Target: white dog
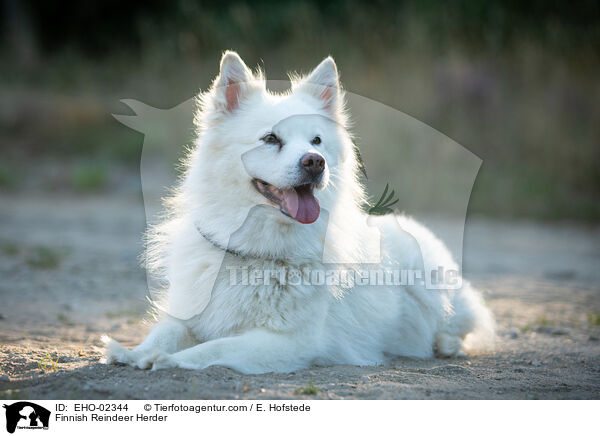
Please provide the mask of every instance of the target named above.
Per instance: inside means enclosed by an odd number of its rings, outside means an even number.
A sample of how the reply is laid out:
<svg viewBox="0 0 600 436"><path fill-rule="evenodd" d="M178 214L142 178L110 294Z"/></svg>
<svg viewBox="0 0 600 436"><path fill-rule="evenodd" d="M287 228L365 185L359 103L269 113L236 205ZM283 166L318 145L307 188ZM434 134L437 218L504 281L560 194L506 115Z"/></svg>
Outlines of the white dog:
<svg viewBox="0 0 600 436"><path fill-rule="evenodd" d="M360 270L362 266L383 271L429 268L459 271L446 247L425 228L407 217L390 216L368 217L361 208L366 198L357 176L359 165L348 130L336 65L331 57L326 59L307 77L293 80L290 92L276 96L268 91L261 73L253 74L235 52L226 52L221 60L220 73L210 90L199 97L198 140L187 161L185 176L167 205L168 217L149 234L148 267L165 279L160 321L140 345L131 351L106 337L106 360L155 369L174 367L200 369L219 364L245 373L288 372L318 364L376 365L385 362L388 356L432 357L435 353L445 357L463 354L471 336L493 336L493 319L478 293L465 282L457 289L430 289L422 283L375 285L355 277L351 284L305 280L312 272ZM301 279L287 273L310 271Z"/></svg>

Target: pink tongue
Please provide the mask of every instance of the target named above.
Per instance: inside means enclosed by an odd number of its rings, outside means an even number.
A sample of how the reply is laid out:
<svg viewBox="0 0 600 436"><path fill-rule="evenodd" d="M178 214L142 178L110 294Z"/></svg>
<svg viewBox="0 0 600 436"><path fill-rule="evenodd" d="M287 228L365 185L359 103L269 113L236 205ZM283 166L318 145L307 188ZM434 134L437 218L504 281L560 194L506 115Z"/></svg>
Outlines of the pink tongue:
<svg viewBox="0 0 600 436"><path fill-rule="evenodd" d="M316 199L308 188L290 189L282 190L283 194L283 207L291 216L299 222L305 224L309 224L314 222L318 219L320 212L320 206L318 200Z"/></svg>

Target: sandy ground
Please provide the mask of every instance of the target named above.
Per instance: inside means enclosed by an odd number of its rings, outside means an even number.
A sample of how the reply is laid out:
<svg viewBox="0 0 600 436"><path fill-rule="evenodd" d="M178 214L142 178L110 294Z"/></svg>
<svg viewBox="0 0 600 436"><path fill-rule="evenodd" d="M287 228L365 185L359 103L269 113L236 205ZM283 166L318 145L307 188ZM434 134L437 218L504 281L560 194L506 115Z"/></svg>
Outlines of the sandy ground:
<svg viewBox="0 0 600 436"><path fill-rule="evenodd" d="M463 358L426 360L398 359L382 367L318 367L289 374L243 375L218 366L201 371L173 370L153 372L100 364L100 335L106 332L129 346L138 343L150 328L144 322L146 278L136 259L141 250L140 237L146 223L141 197L122 193L115 197L30 196L0 196L0 397L8 399L161 399L315 398L344 399L600 399L600 229L573 225L549 225L469 219L465 236L464 269L468 278L483 290L499 324L499 340L495 352ZM303 390L311 381L319 392L310 394Z"/></svg>

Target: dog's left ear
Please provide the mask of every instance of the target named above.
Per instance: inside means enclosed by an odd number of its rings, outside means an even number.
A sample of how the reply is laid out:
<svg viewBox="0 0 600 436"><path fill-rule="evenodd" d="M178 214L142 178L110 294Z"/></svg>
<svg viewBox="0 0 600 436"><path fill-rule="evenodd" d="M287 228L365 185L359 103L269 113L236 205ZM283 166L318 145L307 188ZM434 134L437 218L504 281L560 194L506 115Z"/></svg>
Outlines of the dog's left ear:
<svg viewBox="0 0 600 436"><path fill-rule="evenodd" d="M321 100L324 108L332 112L335 112L342 107L342 98L337 67L332 57L330 55L320 63L309 75L293 86L294 92L305 92L315 96Z"/></svg>

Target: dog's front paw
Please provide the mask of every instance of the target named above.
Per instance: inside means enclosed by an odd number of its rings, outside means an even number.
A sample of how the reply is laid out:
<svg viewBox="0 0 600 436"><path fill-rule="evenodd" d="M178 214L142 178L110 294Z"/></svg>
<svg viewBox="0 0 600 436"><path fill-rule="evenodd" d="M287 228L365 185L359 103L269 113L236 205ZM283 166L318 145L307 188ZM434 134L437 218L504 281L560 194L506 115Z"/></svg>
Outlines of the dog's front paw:
<svg viewBox="0 0 600 436"><path fill-rule="evenodd" d="M142 352L134 350L130 350L124 347L118 342L107 336L103 336L101 340L105 343L104 356L104 363L109 364L117 364L128 365L142 369L149 369L155 360L161 353L158 351L150 351Z"/></svg>
<svg viewBox="0 0 600 436"><path fill-rule="evenodd" d="M111 364L131 364L133 359L132 358L132 352L124 347L119 343L108 336L105 335L100 338L105 345L105 347L103 350L103 357L102 363Z"/></svg>
<svg viewBox="0 0 600 436"><path fill-rule="evenodd" d="M172 355L164 353L159 354L153 362L152 371L170 368L174 368L178 366L176 361Z"/></svg>

